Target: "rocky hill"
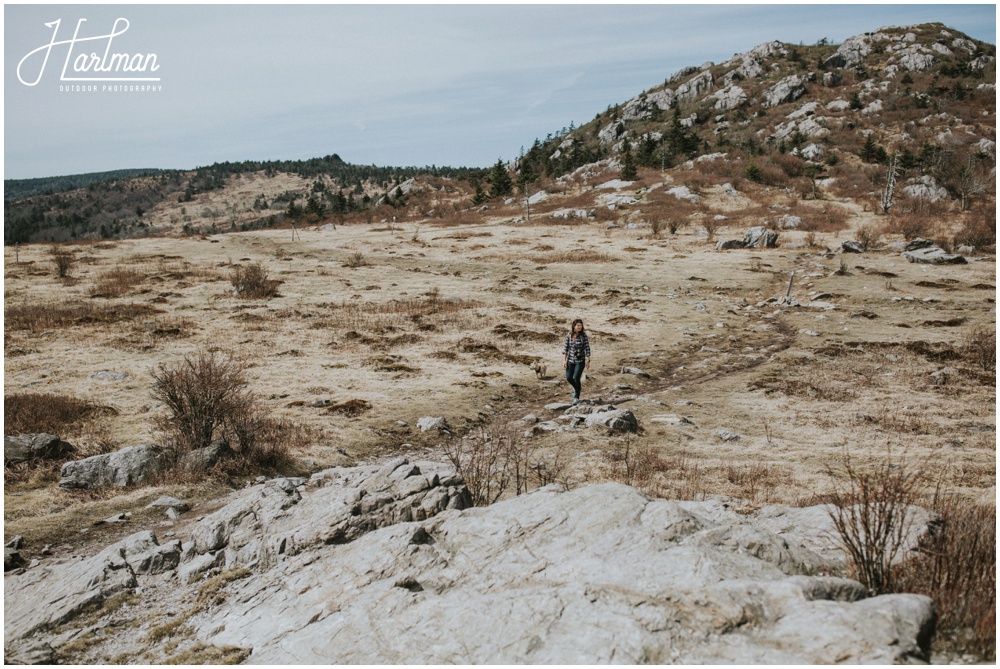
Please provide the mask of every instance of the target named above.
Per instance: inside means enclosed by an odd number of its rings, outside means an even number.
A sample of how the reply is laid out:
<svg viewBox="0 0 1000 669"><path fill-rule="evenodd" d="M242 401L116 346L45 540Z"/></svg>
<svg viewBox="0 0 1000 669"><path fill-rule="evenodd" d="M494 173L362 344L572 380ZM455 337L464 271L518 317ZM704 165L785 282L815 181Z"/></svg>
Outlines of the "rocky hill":
<svg viewBox="0 0 1000 669"><path fill-rule="evenodd" d="M581 127L568 127L535 143L511 165L513 182L531 190L566 191L566 184L557 180L595 163L618 173L626 152L636 168L695 169L694 183L742 181L853 200L884 209L888 167L893 167L893 196L955 202L962 211L995 191L995 46L971 39L940 24L884 28L847 39L841 44L796 45L768 42L724 62L684 68L662 83L600 113ZM454 215L488 199L480 184L492 178L488 171L444 168L383 168L349 165L335 155L309 161L219 164L189 172L173 172L93 184L86 189L19 198L26 190L10 182L5 207L5 243L248 230L285 225L290 222L401 220Z"/></svg>

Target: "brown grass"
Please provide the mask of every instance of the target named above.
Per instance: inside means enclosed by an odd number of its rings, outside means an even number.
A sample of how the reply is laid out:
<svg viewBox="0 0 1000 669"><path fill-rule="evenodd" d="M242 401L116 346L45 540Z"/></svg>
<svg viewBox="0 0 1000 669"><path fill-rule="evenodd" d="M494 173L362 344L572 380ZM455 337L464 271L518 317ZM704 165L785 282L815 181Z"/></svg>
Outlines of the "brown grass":
<svg viewBox="0 0 1000 669"><path fill-rule="evenodd" d="M16 393L4 396L4 433L8 435L40 433L44 432L60 436L71 430L79 428L80 424L98 417L116 414L115 409L78 398L64 395L40 393Z"/></svg>
<svg viewBox="0 0 1000 669"><path fill-rule="evenodd" d="M118 298L128 293L145 279L145 274L134 267L117 267L100 274L89 292L90 297L98 298Z"/></svg>
<svg viewBox="0 0 1000 669"><path fill-rule="evenodd" d="M132 303L100 306L79 302L55 303L34 303L23 302L5 307L4 320L6 326L13 330L29 330L33 332L77 325L110 324L165 313L160 309L146 305Z"/></svg>

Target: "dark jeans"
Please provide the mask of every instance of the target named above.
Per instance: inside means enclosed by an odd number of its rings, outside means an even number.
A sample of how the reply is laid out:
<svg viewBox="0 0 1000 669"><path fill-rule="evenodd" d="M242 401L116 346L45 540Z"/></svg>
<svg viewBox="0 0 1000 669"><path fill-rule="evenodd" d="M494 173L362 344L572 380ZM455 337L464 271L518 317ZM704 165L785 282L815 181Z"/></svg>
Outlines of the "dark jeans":
<svg viewBox="0 0 1000 669"><path fill-rule="evenodd" d="M581 392L581 380L586 364L584 360L577 362L568 362L566 368L566 379L572 386L574 390L574 396L579 400Z"/></svg>

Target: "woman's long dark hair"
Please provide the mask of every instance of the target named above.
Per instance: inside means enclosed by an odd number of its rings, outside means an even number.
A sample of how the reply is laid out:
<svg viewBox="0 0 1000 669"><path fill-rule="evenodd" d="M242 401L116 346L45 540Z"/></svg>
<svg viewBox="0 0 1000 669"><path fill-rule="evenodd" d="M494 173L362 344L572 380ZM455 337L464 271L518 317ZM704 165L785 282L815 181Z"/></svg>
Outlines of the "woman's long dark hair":
<svg viewBox="0 0 1000 669"><path fill-rule="evenodd" d="M570 330L571 339L575 341L577 334L575 329L577 324L581 324L581 334L585 333L585 328L582 319L577 318L572 322Z"/></svg>

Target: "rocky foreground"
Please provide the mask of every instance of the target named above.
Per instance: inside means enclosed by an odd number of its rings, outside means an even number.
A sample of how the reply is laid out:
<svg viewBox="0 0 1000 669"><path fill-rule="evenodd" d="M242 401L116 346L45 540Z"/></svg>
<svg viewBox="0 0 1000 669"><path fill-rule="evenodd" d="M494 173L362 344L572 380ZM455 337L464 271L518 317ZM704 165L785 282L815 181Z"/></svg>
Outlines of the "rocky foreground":
<svg viewBox="0 0 1000 669"><path fill-rule="evenodd" d="M484 508L471 508L465 483L447 465L398 459L381 466L329 469L305 479L276 479L247 488L225 506L193 523L185 537L163 542L151 531L139 532L95 555L32 568L5 578L5 662L161 662L188 648L188 661L212 661L211 650L228 649L238 661L275 664L472 663L890 663L928 660L934 613L931 599L916 595L869 596L858 582L833 576L843 565L826 508L744 507L721 500L690 502L653 500L627 485L605 484L569 490L553 486Z"/></svg>

